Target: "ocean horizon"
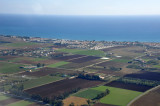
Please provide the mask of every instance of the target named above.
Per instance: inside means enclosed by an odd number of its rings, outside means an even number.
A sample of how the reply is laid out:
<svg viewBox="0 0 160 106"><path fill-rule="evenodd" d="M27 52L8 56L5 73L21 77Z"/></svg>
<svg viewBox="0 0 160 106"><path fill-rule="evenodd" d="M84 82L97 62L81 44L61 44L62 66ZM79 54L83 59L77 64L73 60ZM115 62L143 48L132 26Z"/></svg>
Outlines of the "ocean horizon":
<svg viewBox="0 0 160 106"><path fill-rule="evenodd" d="M160 40L160 16L54 16L56 15L51 16L35 15L14 15L0 14L0 34L3 35L27 36L32 37L53 38L61 39L80 40L94 40L98 41L102 40L109 41L132 41L153 42L159 42Z"/></svg>

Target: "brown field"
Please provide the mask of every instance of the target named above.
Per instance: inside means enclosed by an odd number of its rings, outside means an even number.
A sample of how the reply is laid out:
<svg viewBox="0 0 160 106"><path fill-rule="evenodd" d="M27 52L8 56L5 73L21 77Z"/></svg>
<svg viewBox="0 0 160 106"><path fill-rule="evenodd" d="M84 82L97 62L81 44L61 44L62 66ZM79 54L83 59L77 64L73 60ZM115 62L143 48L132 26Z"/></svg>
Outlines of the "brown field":
<svg viewBox="0 0 160 106"><path fill-rule="evenodd" d="M51 98L55 96L58 96L66 92L68 92L74 89L81 88L81 89L95 86L100 84L104 82L100 81L94 81L82 79L77 78L73 79L68 79L62 80L48 84L41 86L26 90L24 91L30 94L38 94L42 96L42 97L46 97Z"/></svg>
<svg viewBox="0 0 160 106"><path fill-rule="evenodd" d="M125 75L123 72L119 71L113 71L109 69L100 68L94 67L89 67L83 70L87 71L88 69L89 72L93 72L91 71L98 73L102 73L108 75L121 76Z"/></svg>
<svg viewBox="0 0 160 106"><path fill-rule="evenodd" d="M140 73L135 73L126 75L123 77L130 77L135 78L144 79L151 80L160 81L160 73L158 72L138 72Z"/></svg>
<svg viewBox="0 0 160 106"><path fill-rule="evenodd" d="M100 62L104 60L98 59L90 61L87 62L79 63L70 63L66 65L61 66L61 68L72 69L76 69L80 68L94 64Z"/></svg>
<svg viewBox="0 0 160 106"><path fill-rule="evenodd" d="M88 56L87 57L77 58L79 59L70 60L67 62L80 63L91 61L97 59L101 58L100 57Z"/></svg>
<svg viewBox="0 0 160 106"><path fill-rule="evenodd" d="M39 69L39 71L31 72L24 72L19 74L21 75L34 76L38 77L45 76L51 74L58 73L69 74L73 74L78 73L80 72L69 70L64 69L50 68L47 67Z"/></svg>
<svg viewBox="0 0 160 106"><path fill-rule="evenodd" d="M107 104L97 103L92 106L117 106L115 105Z"/></svg>
<svg viewBox="0 0 160 106"><path fill-rule="evenodd" d="M74 103L75 106L80 106L86 104L87 104L87 99L79 97L71 96L63 100L64 106L68 106L72 103Z"/></svg>
<svg viewBox="0 0 160 106"><path fill-rule="evenodd" d="M83 57L85 55L71 55L67 56L64 56L56 58L53 59L66 61L68 60L71 60L77 58Z"/></svg>
<svg viewBox="0 0 160 106"><path fill-rule="evenodd" d="M12 103L19 101L21 100L19 99L14 98L10 98L5 100L0 101L0 106L5 106Z"/></svg>
<svg viewBox="0 0 160 106"><path fill-rule="evenodd" d="M113 53L117 55L123 56L127 56L133 58L136 56L140 56L140 55L144 54L144 50L146 50L142 47L138 46L130 46L128 47L119 47L121 48L117 47L118 48L114 49L107 51L108 52Z"/></svg>
<svg viewBox="0 0 160 106"><path fill-rule="evenodd" d="M117 47L113 47L102 49L101 50L105 52L106 52L116 49L127 48L129 46L115 46Z"/></svg>
<svg viewBox="0 0 160 106"><path fill-rule="evenodd" d="M108 86L119 88L131 90L142 92L144 92L152 88L151 86L146 86L134 84L121 82L115 81L113 81L105 85Z"/></svg>
<svg viewBox="0 0 160 106"><path fill-rule="evenodd" d="M0 56L0 58L1 58L5 61L10 60L18 57L16 56Z"/></svg>
<svg viewBox="0 0 160 106"><path fill-rule="evenodd" d="M158 88L153 90L146 94L141 97L130 105L131 106L160 106L160 85Z"/></svg>
<svg viewBox="0 0 160 106"><path fill-rule="evenodd" d="M104 62L97 65L97 66L108 67L115 67L119 68L122 67L128 63L117 62L111 61L106 61L108 62Z"/></svg>

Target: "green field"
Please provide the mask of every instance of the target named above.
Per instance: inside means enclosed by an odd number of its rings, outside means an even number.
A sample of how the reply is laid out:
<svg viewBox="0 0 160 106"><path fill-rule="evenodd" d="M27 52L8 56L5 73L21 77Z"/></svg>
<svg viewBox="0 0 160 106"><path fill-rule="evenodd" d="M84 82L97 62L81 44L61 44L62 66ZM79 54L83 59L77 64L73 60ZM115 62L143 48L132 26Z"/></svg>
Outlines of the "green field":
<svg viewBox="0 0 160 106"><path fill-rule="evenodd" d="M15 102L8 105L9 106L27 106L31 104L33 104L33 102L26 101L24 100L20 100L22 101Z"/></svg>
<svg viewBox="0 0 160 106"><path fill-rule="evenodd" d="M87 50L73 49L60 49L57 51L62 52L70 53L83 55L96 56L102 57L106 56L105 53L105 52L98 50Z"/></svg>
<svg viewBox="0 0 160 106"><path fill-rule="evenodd" d="M160 68L160 65L153 65L153 67L158 68Z"/></svg>
<svg viewBox="0 0 160 106"><path fill-rule="evenodd" d="M5 100L9 98L11 98L0 93L0 101Z"/></svg>
<svg viewBox="0 0 160 106"><path fill-rule="evenodd" d="M81 91L75 94L74 96L80 97L84 98L91 99L95 98L98 94L102 93L102 91L100 91L92 89L88 89L88 90Z"/></svg>
<svg viewBox="0 0 160 106"><path fill-rule="evenodd" d="M27 61L25 60L32 62L36 62L46 60L46 58L39 58L25 57L16 57L18 58L14 58L8 61L11 62L16 62Z"/></svg>
<svg viewBox="0 0 160 106"><path fill-rule="evenodd" d="M61 77L53 76L43 76L45 77L41 77L36 79L32 79L23 83L24 87L24 89L27 89L39 86L45 84L49 83L62 79Z"/></svg>
<svg viewBox="0 0 160 106"><path fill-rule="evenodd" d="M115 59L111 60L111 61L124 63L127 63L131 60L125 59Z"/></svg>
<svg viewBox="0 0 160 106"><path fill-rule="evenodd" d="M71 63L69 62L62 61L54 64L47 65L49 66L46 67L54 68L64 65L69 64L67 63Z"/></svg>
<svg viewBox="0 0 160 106"><path fill-rule="evenodd" d="M101 91L103 91L107 89L109 89L110 92L109 95L106 96L101 99L100 100L101 103L108 104L123 106L125 106L132 100L136 97L140 95L141 94L143 93L141 92L134 91L123 89L112 87L105 86L101 86L99 87L93 88L93 89Z"/></svg>
<svg viewBox="0 0 160 106"><path fill-rule="evenodd" d="M16 64L5 62L1 62L0 65L0 73L7 74L15 73L20 71L24 71L25 70L18 68L23 65L21 64Z"/></svg>
<svg viewBox="0 0 160 106"><path fill-rule="evenodd" d="M16 43L11 43L3 44L3 46L12 47L23 47L27 46L38 45L38 43L28 42L20 42Z"/></svg>

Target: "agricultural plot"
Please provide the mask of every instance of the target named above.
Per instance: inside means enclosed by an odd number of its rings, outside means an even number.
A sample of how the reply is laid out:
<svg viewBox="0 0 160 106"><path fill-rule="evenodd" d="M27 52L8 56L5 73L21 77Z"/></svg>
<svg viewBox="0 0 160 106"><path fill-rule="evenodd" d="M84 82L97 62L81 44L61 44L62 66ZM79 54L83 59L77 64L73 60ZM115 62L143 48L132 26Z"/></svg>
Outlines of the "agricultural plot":
<svg viewBox="0 0 160 106"><path fill-rule="evenodd" d="M35 78L37 79L32 79L23 83L24 86L24 90L32 88L46 84L56 81L62 79L61 77L53 76L43 76L45 77Z"/></svg>
<svg viewBox="0 0 160 106"><path fill-rule="evenodd" d="M18 74L21 75L34 76L38 77L45 76L50 74L61 73L66 74L70 74L79 73L76 71L68 70L64 69L50 68L44 67L46 68L42 68L38 70L40 71L30 72L25 72Z"/></svg>
<svg viewBox="0 0 160 106"><path fill-rule="evenodd" d="M14 98L7 98L9 99L2 100L0 101L0 105L3 106L5 106L16 102L20 101L20 99Z"/></svg>
<svg viewBox="0 0 160 106"><path fill-rule="evenodd" d="M11 98L7 96L0 93L0 101L1 101Z"/></svg>
<svg viewBox="0 0 160 106"><path fill-rule="evenodd" d="M111 60L111 61L123 63L127 63L131 60L127 59L122 59L124 58L120 59L115 59Z"/></svg>
<svg viewBox="0 0 160 106"><path fill-rule="evenodd" d="M72 69L76 69L81 68L94 64L102 61L101 59L95 59L97 60L87 61L89 62L77 63L70 63L66 65L61 66L60 68Z"/></svg>
<svg viewBox="0 0 160 106"><path fill-rule="evenodd" d="M74 103L75 106L80 106L86 104L87 104L87 99L73 96L71 96L63 100L64 106L68 106L72 103Z"/></svg>
<svg viewBox="0 0 160 106"><path fill-rule="evenodd" d="M19 67L23 65L21 64L16 64L5 62L0 62L0 73L6 74L10 74L22 71L24 71L24 69L20 69Z"/></svg>
<svg viewBox="0 0 160 106"><path fill-rule="evenodd" d="M54 64L47 65L49 66L46 67L54 68L64 65L69 64L69 62L62 61Z"/></svg>
<svg viewBox="0 0 160 106"><path fill-rule="evenodd" d="M56 63L59 61L57 60L50 59L44 58L40 58L26 57L16 57L18 58L9 59L8 61L10 62L17 63L30 64L35 65L39 63L43 64L47 64L45 65L50 64Z"/></svg>
<svg viewBox="0 0 160 106"><path fill-rule="evenodd" d="M3 44L3 46L8 47L26 47L36 45L38 45L38 43L25 42L20 42L16 43L13 43Z"/></svg>
<svg viewBox="0 0 160 106"><path fill-rule="evenodd" d="M123 77L128 77L135 78L144 79L151 80L160 81L160 73L158 72L141 72L139 73L135 73L126 75Z"/></svg>
<svg viewBox="0 0 160 106"><path fill-rule="evenodd" d="M76 49L60 49L57 51L62 52L71 53L75 54L84 55L95 56L102 57L106 56L104 51L96 50L90 50Z"/></svg>
<svg viewBox="0 0 160 106"><path fill-rule="evenodd" d="M110 87L107 86L107 90L108 88L110 92L109 95L106 96L101 99L100 98L100 102L106 104L104 103L108 104L117 105L125 106L133 99L139 95L143 93L135 91L134 91L123 89L118 88Z"/></svg>
<svg viewBox="0 0 160 106"><path fill-rule="evenodd" d="M91 61L96 59L100 59L100 57L88 56L87 57L77 58L79 59L70 60L69 62L77 63L81 63Z"/></svg>
<svg viewBox="0 0 160 106"><path fill-rule="evenodd" d="M131 104L130 106L159 106L160 104L160 86L156 88L157 89L152 90L138 99Z"/></svg>
<svg viewBox="0 0 160 106"><path fill-rule="evenodd" d="M93 89L101 91L105 91L107 88L110 92L109 95L106 96L101 99L100 100L101 103L115 105L125 106L133 99L139 95L143 93L141 92L134 91L123 89L117 88L105 86L102 86L94 88Z"/></svg>
<svg viewBox="0 0 160 106"><path fill-rule="evenodd" d="M102 83L101 81L94 81L82 79L77 78L73 79L68 79L62 80L48 84L38 87L27 90L24 91L30 94L38 94L42 96L43 97L47 97L49 98L63 94L65 92L66 92L70 91L74 89L81 88L81 89L84 88L92 87L98 85Z"/></svg>
<svg viewBox="0 0 160 106"><path fill-rule="evenodd" d="M100 91L92 89L86 89L88 90L81 91L73 95L75 96L85 98L87 99L91 99L95 98L98 94L102 93L102 91Z"/></svg>
<svg viewBox="0 0 160 106"><path fill-rule="evenodd" d="M119 48L113 49L108 51L108 52L113 53L115 54L123 57L128 56L128 57L135 58L135 57L143 55L145 51L145 48L138 46L127 46L129 47Z"/></svg>
<svg viewBox="0 0 160 106"><path fill-rule="evenodd" d="M144 92L147 90L153 88L151 86L147 86L135 84L131 83L133 84L129 83L126 83L117 81L113 81L105 85L107 86L119 88L131 90L135 91Z"/></svg>
<svg viewBox="0 0 160 106"><path fill-rule="evenodd" d="M69 56L64 56L55 58L56 60L60 60L65 61L74 59L82 57L84 57L84 55L67 55Z"/></svg>
<svg viewBox="0 0 160 106"><path fill-rule="evenodd" d="M10 104L7 106L27 106L31 104L33 104L33 102L22 100L20 101L18 101Z"/></svg>
<svg viewBox="0 0 160 106"><path fill-rule="evenodd" d="M124 62L120 63L122 62L110 61L106 61L108 62L102 62L104 63L97 64L97 66L106 67L115 67L119 68L122 67L128 63L122 63Z"/></svg>

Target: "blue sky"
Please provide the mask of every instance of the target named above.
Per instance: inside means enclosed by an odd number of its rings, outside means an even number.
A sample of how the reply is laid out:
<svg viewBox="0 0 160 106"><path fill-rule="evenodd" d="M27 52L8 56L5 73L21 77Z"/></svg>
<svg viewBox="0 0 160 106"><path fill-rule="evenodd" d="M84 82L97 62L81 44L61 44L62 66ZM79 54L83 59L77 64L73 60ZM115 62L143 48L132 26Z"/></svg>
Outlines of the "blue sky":
<svg viewBox="0 0 160 106"><path fill-rule="evenodd" d="M9 14L34 14L49 15L47 14L56 15L160 15L160 0L0 0L0 13Z"/></svg>

